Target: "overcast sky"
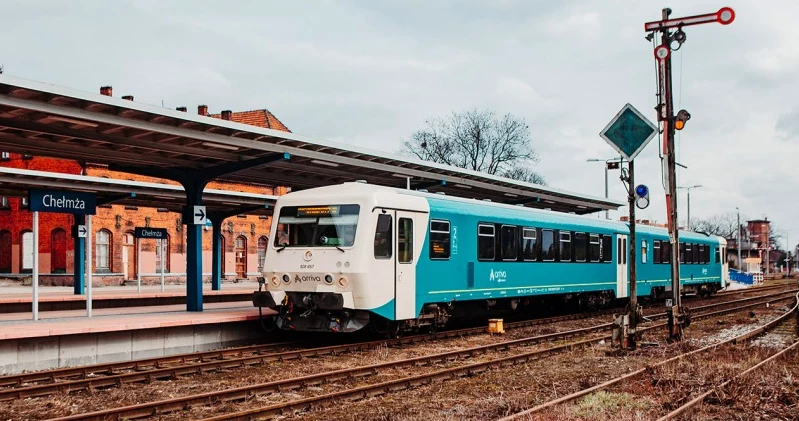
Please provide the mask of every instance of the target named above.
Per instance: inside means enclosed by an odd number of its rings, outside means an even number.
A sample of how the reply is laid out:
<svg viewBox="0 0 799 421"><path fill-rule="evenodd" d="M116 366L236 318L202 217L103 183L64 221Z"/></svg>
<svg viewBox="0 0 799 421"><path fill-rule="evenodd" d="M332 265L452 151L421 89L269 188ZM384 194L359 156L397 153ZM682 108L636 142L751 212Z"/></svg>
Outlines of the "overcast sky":
<svg viewBox="0 0 799 421"><path fill-rule="evenodd" d="M673 55L675 103L693 116L678 140L678 160L689 168L679 173L680 185L703 184L691 194L691 218L739 210L751 219L767 217L780 229L788 229L792 244L799 244L799 168L799 27L792 22L799 14L797 0L735 1L673 0L666 2L625 0L453 1L282 1L18 1L2 0L0 63L10 75L96 92L101 85L113 85L115 97L131 93L139 101L171 107L208 104L211 111L268 108L296 133L393 152L427 119L459 110L484 108L525 118L533 131L533 144L542 158L536 169L555 187L598 196L605 194L602 164L585 162L590 158L613 158L614 152L597 134L624 104L630 102L654 122L656 79L652 44L644 39L643 23L660 19L661 7L670 6L674 17L714 12L724 5L736 10L736 21L728 26L709 24L686 28L687 43ZM639 216L666 222L657 142L653 140L636 161L636 181L651 186L653 203ZM610 198L626 199L617 172L611 172ZM680 193L681 221L686 217L686 194ZM626 206L612 216L627 214Z"/></svg>

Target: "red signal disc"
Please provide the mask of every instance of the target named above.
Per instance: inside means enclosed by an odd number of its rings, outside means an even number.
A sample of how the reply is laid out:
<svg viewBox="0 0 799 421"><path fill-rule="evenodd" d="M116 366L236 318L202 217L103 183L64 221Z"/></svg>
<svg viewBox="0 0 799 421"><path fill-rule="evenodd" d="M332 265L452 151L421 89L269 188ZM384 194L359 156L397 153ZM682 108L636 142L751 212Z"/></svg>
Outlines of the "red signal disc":
<svg viewBox="0 0 799 421"><path fill-rule="evenodd" d="M733 22L735 18L735 13L733 9L729 7L722 7L716 14L716 18L719 23L723 25L729 24Z"/></svg>
<svg viewBox="0 0 799 421"><path fill-rule="evenodd" d="M670 49L667 46L661 45L654 49L654 54L656 59L661 60L665 60L669 57L670 53Z"/></svg>

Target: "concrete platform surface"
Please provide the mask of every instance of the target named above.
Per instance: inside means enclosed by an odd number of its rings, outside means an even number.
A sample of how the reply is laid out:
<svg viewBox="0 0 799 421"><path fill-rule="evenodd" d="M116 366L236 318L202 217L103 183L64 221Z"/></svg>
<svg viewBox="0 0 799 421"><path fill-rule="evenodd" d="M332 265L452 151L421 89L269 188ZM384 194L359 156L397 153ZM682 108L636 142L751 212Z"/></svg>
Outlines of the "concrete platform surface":
<svg viewBox="0 0 799 421"><path fill-rule="evenodd" d="M186 312L181 305L168 306L104 309L95 311L93 317L87 318L84 311L78 310L50 312L47 319L38 321L14 319L20 314L2 315L0 323L0 374L19 373L25 371L130 360L209 350L223 347L244 345L262 341L265 335L258 321L258 310L249 302L239 303L222 303L206 305L204 312ZM264 316L270 316L271 312L264 311Z"/></svg>

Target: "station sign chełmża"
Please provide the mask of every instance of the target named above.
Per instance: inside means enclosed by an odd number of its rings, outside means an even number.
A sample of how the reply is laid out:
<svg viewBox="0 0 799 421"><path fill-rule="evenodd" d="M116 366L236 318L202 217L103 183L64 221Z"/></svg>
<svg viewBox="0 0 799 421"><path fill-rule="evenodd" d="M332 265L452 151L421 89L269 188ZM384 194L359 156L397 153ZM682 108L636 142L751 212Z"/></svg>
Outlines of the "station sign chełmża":
<svg viewBox="0 0 799 421"><path fill-rule="evenodd" d="M658 127L648 120L636 109L629 103L624 106L600 133L600 136L604 139L628 161L632 161L644 148L648 143L658 132Z"/></svg>
<svg viewBox="0 0 799 421"><path fill-rule="evenodd" d="M163 228L136 227L135 227L134 230L134 237L140 239L166 239L168 236L167 229Z"/></svg>
<svg viewBox="0 0 799 421"><path fill-rule="evenodd" d="M96 214L96 198L95 194L83 192L54 190L36 189L30 189L28 195L29 211L61 213L80 215L92 215Z"/></svg>

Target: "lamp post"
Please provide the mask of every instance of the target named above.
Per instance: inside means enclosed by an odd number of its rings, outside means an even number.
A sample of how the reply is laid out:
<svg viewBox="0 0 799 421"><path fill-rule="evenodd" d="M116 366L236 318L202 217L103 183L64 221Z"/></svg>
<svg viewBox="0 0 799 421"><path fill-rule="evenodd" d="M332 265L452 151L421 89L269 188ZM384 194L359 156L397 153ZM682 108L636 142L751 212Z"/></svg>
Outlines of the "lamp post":
<svg viewBox="0 0 799 421"><path fill-rule="evenodd" d="M689 231L691 230L690 213L690 190L694 188L699 188L704 186L701 185L695 185L691 186L681 186L677 188L679 189L683 189L687 190L687 228L685 228Z"/></svg>
<svg viewBox="0 0 799 421"><path fill-rule="evenodd" d="M605 198L607 199L609 198L608 175L608 171L609 163L614 162L622 162L623 158L600 159L594 158L590 158L592 159L587 159L587 162L604 162L605 184ZM609 216L609 210L606 210L606 219L610 219Z"/></svg>
<svg viewBox="0 0 799 421"><path fill-rule="evenodd" d="M738 272L742 272L741 247L742 247L741 240L741 231L740 216L740 212L739 207L736 207L737 215L737 239L738 265Z"/></svg>

